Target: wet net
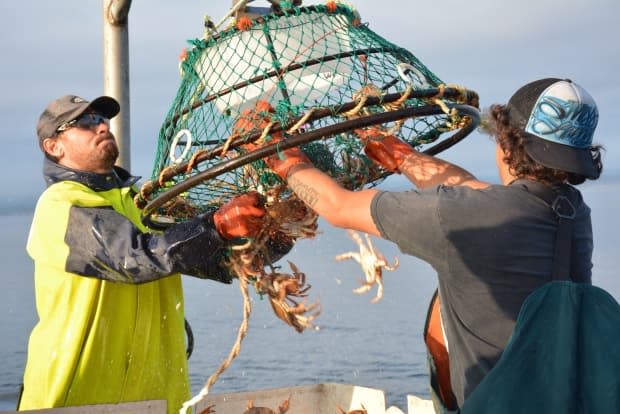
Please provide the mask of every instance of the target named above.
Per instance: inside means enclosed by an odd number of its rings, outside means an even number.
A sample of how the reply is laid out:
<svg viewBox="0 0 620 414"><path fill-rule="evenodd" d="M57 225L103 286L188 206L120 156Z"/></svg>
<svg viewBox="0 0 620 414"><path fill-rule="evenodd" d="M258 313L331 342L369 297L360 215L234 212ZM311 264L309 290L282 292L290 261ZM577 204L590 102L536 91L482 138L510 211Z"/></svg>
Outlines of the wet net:
<svg viewBox="0 0 620 414"><path fill-rule="evenodd" d="M214 209L240 193L257 190L264 194L268 189L282 186L283 182L260 159L265 156L292 146L300 146L317 167L328 173L350 190L377 184L390 173L374 165L365 156L356 129L378 124L387 133L394 134L419 149L434 154L458 142L476 126L477 94L455 85L446 85L409 51L390 42L371 30L353 7L335 2L305 7L292 7L282 0L279 10L261 16L237 18L228 28L219 32L207 32L204 38L193 40L179 63L182 80L176 96L160 130L151 181L145 184L136 199L148 224L174 222ZM268 127L259 127L241 134L233 128L243 111L251 110L259 101L267 101L274 109ZM240 149L243 143L261 139L268 144L271 135L278 132L285 137L281 143L250 152ZM279 197L287 197L285 192L279 192Z"/></svg>

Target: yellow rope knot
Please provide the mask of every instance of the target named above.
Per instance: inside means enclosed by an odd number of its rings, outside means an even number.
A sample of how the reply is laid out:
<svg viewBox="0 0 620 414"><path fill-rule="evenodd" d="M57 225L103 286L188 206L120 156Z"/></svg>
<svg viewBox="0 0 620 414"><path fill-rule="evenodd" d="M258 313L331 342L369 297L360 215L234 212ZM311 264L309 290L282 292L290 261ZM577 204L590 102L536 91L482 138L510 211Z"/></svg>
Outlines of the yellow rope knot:
<svg viewBox="0 0 620 414"><path fill-rule="evenodd" d="M291 127L287 130L287 134L292 134L298 131L308 120L312 115L315 111L317 109L313 107L307 112L302 116L302 118L298 121Z"/></svg>
<svg viewBox="0 0 620 414"><path fill-rule="evenodd" d="M364 107L369 97L379 97L382 95L382 91L376 86L372 84L368 84L364 86L359 91L353 94L353 100L358 103L354 108L348 111L343 114L346 118L352 118L357 117Z"/></svg>

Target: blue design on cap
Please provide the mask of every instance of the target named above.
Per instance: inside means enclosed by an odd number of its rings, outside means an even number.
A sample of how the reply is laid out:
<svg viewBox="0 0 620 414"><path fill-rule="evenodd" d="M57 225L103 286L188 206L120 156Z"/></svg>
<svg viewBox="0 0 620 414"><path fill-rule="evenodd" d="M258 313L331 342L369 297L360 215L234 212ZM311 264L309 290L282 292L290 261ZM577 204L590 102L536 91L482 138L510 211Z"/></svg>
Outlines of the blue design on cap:
<svg viewBox="0 0 620 414"><path fill-rule="evenodd" d="M543 139L565 145L578 148L587 148L591 146L593 136L598 120L598 110L595 106L573 101L568 101L552 96L542 96L535 106L526 126L525 131Z"/></svg>

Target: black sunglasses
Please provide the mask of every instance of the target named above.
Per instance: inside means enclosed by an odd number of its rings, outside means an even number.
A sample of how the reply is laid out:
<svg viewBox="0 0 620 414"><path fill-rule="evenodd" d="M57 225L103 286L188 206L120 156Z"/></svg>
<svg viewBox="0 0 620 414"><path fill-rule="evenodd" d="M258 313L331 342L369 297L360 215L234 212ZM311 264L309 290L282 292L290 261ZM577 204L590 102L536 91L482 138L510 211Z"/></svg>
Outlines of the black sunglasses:
<svg viewBox="0 0 620 414"><path fill-rule="evenodd" d="M97 126L102 123L104 123L109 126L109 122L110 122L108 118L96 113L86 113L81 115L77 118L64 124L57 128L56 132L59 133L71 128L76 127L82 129L91 129Z"/></svg>

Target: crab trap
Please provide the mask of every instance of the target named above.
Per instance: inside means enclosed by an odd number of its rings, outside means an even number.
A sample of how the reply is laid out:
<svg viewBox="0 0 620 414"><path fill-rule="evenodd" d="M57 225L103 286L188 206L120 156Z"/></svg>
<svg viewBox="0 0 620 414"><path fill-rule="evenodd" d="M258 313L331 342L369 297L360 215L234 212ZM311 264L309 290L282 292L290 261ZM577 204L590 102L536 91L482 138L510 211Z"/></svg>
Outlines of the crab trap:
<svg viewBox="0 0 620 414"><path fill-rule="evenodd" d="M352 6L330 1L324 4L303 7L290 2L273 0L271 8L263 8L260 13L249 13L243 1L237 4L226 28L218 31L212 22L206 21L205 37L190 41L191 47L185 50L179 65L182 80L168 113L160 129L151 180L145 183L136 198L136 203L143 208L143 221L152 226L175 222L215 209L234 196L251 190L263 194L286 185L261 159L290 147L300 146L317 167L329 174L347 188L354 190L377 184L390 173L373 164L363 153L363 145L356 131L373 126L397 136L423 152L435 154L457 143L477 127L479 121L477 93L455 85L445 84L408 50L398 46L371 30ZM266 114L271 122L240 131L233 128L241 116L265 101L273 110ZM266 144L254 151L243 151L242 145L259 139ZM283 138L279 143L269 144L270 136L278 132ZM288 191L277 190L276 197L287 197Z"/></svg>

